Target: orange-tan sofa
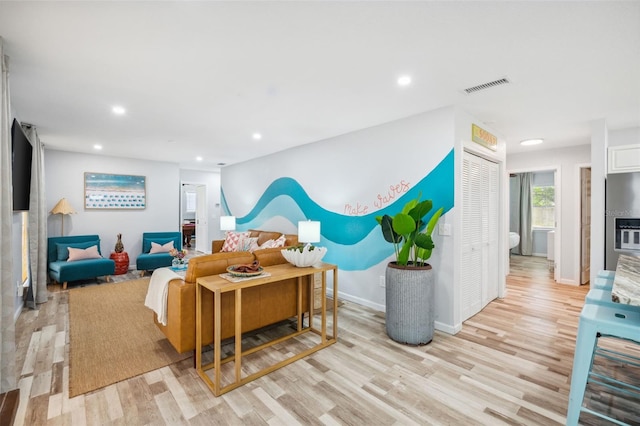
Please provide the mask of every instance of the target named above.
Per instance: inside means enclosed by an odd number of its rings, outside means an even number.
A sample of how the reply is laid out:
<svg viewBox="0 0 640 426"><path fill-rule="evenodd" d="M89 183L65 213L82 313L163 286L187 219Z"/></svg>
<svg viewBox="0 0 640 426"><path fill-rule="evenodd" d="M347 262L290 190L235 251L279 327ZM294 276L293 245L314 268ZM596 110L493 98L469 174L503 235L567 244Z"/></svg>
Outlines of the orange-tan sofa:
<svg viewBox="0 0 640 426"><path fill-rule="evenodd" d="M200 277L225 273L228 266L236 264L248 264L257 259L262 267L266 267L277 264L287 263L281 253L281 248L271 248L246 252L219 252L224 241L212 241L213 254L190 258L184 280L175 279L169 282L167 308L167 325L163 326L155 316L155 322L178 352L183 353L195 349L195 281ZM297 316L297 279L289 279L264 286L252 287L242 291L242 333L247 332ZM234 311L234 294L225 292L222 299L222 339L233 337L235 328ZM203 320L202 343L206 345L213 342L213 320ZM213 318L213 295L206 291L203 303L203 319ZM270 239L277 238L282 234L256 230L251 233L258 237L259 244ZM309 310L308 285L303 285L303 313ZM286 246L297 244L297 235L287 235Z"/></svg>

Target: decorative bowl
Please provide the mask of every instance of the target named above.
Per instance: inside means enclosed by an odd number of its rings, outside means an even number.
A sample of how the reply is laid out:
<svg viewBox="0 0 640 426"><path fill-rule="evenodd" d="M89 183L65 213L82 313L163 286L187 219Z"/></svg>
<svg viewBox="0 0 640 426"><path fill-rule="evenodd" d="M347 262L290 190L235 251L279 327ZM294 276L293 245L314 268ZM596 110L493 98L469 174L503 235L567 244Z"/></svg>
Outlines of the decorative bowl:
<svg viewBox="0 0 640 426"><path fill-rule="evenodd" d="M240 266L246 266L244 265L231 265L226 269L229 274L230 275L236 277L253 277L261 275L263 272L263 268L259 267L257 271L249 272L245 272L237 271L236 268Z"/></svg>
<svg viewBox="0 0 640 426"><path fill-rule="evenodd" d="M324 247L317 247L306 245L307 246L286 249L282 249L281 252L285 259L292 264L298 267L308 267L319 263L326 253L328 248Z"/></svg>

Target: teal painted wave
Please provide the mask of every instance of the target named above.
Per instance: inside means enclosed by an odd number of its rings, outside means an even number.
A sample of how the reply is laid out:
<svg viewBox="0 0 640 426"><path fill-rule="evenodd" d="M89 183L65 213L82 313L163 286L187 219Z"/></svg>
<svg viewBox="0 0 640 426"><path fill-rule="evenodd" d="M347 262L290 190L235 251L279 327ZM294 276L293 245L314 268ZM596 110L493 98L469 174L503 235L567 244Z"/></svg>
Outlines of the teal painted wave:
<svg viewBox="0 0 640 426"><path fill-rule="evenodd" d="M321 221L321 240L318 245L327 247L328 251L323 260L338 265L340 269L354 271L368 269L389 257L393 252L393 246L384 240L375 217L387 214L394 215L410 200L416 198L421 194L421 199L432 199L434 207L431 214L441 207L447 212L454 206L454 152L452 149L434 169L420 181L393 201L389 200L383 208L361 216L351 216L328 211L313 201L297 181L288 177L277 178L265 191L251 211L243 217L235 217L239 230L260 228L263 223L276 216L284 217L297 227L297 221L309 219ZM223 214L232 215L222 189L221 200Z"/></svg>

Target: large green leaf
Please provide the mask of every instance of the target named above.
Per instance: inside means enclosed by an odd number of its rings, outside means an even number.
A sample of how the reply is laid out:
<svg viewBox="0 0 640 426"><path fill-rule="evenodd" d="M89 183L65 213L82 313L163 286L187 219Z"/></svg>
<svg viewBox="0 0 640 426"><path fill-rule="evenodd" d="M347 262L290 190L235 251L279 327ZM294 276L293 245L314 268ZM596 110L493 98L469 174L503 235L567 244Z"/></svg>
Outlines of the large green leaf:
<svg viewBox="0 0 640 426"><path fill-rule="evenodd" d="M410 211L418 204L418 200L416 199L412 200L411 200L404 205L402 210L401 213L405 214L409 214Z"/></svg>
<svg viewBox="0 0 640 426"><path fill-rule="evenodd" d="M432 209L432 200L426 200L417 204L410 210L409 215L413 218L415 222L420 222L423 217Z"/></svg>
<svg viewBox="0 0 640 426"><path fill-rule="evenodd" d="M402 236L396 233L393 229L392 223L393 219L390 215L385 215L381 217L379 222L381 226L383 235L386 241L391 243L396 244L400 243L402 239Z"/></svg>
<svg viewBox="0 0 640 426"><path fill-rule="evenodd" d="M407 214L399 213L394 216L392 222L393 230L397 233L405 237L405 238L416 229L416 223L412 217Z"/></svg>
<svg viewBox="0 0 640 426"><path fill-rule="evenodd" d="M432 249L428 249L420 248L417 251L417 257L423 261L423 262L427 260L431 257L432 251Z"/></svg>
<svg viewBox="0 0 640 426"><path fill-rule="evenodd" d="M397 255L397 264L400 265L407 265L408 263L409 257L413 243L412 240L407 240L403 245L400 251Z"/></svg>
<svg viewBox="0 0 640 426"><path fill-rule="evenodd" d="M431 235L436 224L442 214L445 208L441 208L435 212L429 221L427 225L426 233L427 235Z"/></svg>
<svg viewBox="0 0 640 426"><path fill-rule="evenodd" d="M424 233L420 233L416 236L415 241L415 245L420 248L426 249L430 249L434 248L434 244L431 236L428 235Z"/></svg>

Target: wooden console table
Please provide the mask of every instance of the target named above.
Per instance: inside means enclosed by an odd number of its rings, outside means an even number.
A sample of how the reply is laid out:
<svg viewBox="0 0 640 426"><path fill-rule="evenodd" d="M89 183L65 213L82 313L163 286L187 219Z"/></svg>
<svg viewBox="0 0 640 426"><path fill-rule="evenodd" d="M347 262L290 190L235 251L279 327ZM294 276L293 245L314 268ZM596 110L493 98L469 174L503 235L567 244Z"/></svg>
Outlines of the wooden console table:
<svg viewBox="0 0 640 426"><path fill-rule="evenodd" d="M196 282L196 333L195 366L199 375L217 397L225 393L330 345L337 341L337 314L338 304L337 300L338 288L337 266L324 263L316 267L299 268L288 263L263 268L271 275L233 283L217 275L198 278ZM285 336L250 349L243 352L241 327L242 309L242 289L266 285L291 278L298 278L297 331ZM295 355L245 377L241 373L242 357L308 332L313 332L320 336L319 343ZM232 356L221 359L221 305L222 293L235 292L235 350ZM211 291L214 296L214 361L202 366L202 299L203 291ZM309 326L303 329L302 294L303 278L321 272L322 276L322 298L320 314L320 330L314 327L314 307L313 288L309 292ZM327 334L326 277L328 271L333 271L333 315L332 334ZM235 381L226 386L221 386L221 365L233 360L235 368ZM205 372L213 367L214 371L213 381ZM313 278L308 285L313 286Z"/></svg>

